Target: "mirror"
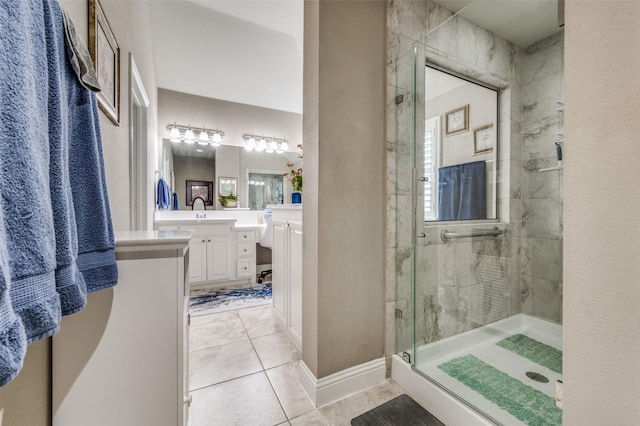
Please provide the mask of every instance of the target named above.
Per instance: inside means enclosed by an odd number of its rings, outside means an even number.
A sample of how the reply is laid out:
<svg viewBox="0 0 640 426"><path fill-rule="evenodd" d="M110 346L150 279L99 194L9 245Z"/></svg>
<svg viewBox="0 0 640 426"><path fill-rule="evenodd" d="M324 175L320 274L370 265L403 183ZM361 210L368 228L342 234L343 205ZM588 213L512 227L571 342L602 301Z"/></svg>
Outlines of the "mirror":
<svg viewBox="0 0 640 426"><path fill-rule="evenodd" d="M237 178L231 177L218 177L218 194L220 195L227 196L232 194L238 196L237 183Z"/></svg>
<svg viewBox="0 0 640 426"><path fill-rule="evenodd" d="M268 204L283 204L284 200L284 178L282 173L275 172L262 172L248 171L249 197L249 208L252 210L264 210Z"/></svg>
<svg viewBox="0 0 640 426"><path fill-rule="evenodd" d="M425 73L425 101L424 176L424 217L426 221L479 220L496 219L495 162L497 149L496 142L498 93L496 89L490 88L427 65Z"/></svg>
<svg viewBox="0 0 640 426"><path fill-rule="evenodd" d="M290 197L291 186L281 175L287 171L287 163L295 162L297 167L302 167L302 160L297 152L287 152L280 154L248 151L239 146L223 145L216 147L204 146L197 144L174 143L167 139L163 139L163 164L165 176L171 176L168 180L172 192L176 192L180 210L190 210L192 197L186 200L185 185L188 180L214 182L212 197L203 197L204 201L211 200L210 209L222 209L220 195L227 196L231 193L237 196L236 205L231 207L255 210L263 210L267 204L281 204Z"/></svg>

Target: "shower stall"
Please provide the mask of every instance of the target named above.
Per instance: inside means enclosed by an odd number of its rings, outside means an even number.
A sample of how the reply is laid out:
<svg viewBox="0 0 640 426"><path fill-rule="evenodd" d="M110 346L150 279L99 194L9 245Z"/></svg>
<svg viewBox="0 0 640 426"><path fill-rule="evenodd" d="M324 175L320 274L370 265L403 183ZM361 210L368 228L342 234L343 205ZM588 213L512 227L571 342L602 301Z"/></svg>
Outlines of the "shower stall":
<svg viewBox="0 0 640 426"><path fill-rule="evenodd" d="M395 133L390 149L392 197L389 202L395 237L389 263L394 265L395 294L394 311L388 314L394 326L395 340L392 375L441 418L453 424L561 425L563 412L559 406L562 376L562 242L562 125L563 33L551 13L538 2L473 2L459 10L448 10L446 2L428 2L420 38L394 59L393 84L395 89L393 107ZM533 34L540 26L531 16L552 15L548 30ZM456 410L446 411L449 404L458 404ZM406 8L416 7L417 2L406 2ZM489 11L491 5L498 5L501 10Z"/></svg>

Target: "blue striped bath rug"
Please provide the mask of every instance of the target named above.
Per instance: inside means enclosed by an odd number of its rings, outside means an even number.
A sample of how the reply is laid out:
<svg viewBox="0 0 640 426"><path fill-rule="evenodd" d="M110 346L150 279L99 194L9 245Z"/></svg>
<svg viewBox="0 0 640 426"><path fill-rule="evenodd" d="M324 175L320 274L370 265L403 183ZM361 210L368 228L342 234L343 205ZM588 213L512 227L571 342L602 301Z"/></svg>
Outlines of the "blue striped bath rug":
<svg viewBox="0 0 640 426"><path fill-rule="evenodd" d="M189 306L189 311L192 316L197 316L226 311L256 306L267 304L271 303L272 295L272 291L271 282L264 282L251 285L202 289L194 289L190 291Z"/></svg>

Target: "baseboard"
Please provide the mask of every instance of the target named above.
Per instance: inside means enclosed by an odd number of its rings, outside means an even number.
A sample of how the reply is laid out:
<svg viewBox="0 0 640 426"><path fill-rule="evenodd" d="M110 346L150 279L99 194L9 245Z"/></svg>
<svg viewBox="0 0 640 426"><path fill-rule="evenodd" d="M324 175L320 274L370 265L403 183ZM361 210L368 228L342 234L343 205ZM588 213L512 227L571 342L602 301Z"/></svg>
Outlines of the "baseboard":
<svg viewBox="0 0 640 426"><path fill-rule="evenodd" d="M303 388L316 407L320 407L341 399L345 397L381 383L386 379L386 365L384 357L337 372L318 380L308 368L302 360L300 363L300 369L299 380Z"/></svg>

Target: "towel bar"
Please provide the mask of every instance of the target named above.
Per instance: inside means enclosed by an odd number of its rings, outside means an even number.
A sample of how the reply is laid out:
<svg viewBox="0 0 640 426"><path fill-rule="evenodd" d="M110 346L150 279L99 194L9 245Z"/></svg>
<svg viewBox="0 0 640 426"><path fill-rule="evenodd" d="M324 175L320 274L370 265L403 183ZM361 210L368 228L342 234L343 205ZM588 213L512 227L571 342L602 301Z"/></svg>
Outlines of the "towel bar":
<svg viewBox="0 0 640 426"><path fill-rule="evenodd" d="M441 234L441 239L444 241L451 239L467 237L484 236L497 236L503 234L503 231L495 227L491 228L493 229L467 232L464 233L450 232L447 230L443 230Z"/></svg>

